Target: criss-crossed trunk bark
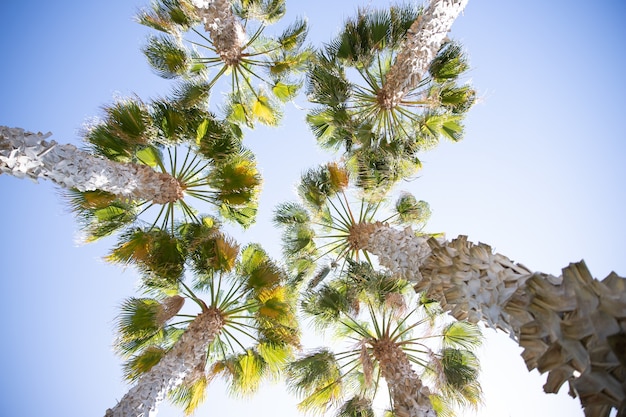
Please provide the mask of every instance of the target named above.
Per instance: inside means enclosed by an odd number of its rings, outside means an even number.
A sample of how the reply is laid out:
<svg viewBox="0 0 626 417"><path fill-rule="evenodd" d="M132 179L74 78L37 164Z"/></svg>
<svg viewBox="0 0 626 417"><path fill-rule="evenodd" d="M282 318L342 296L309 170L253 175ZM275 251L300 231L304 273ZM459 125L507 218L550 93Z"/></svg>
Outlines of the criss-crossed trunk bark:
<svg viewBox="0 0 626 417"><path fill-rule="evenodd" d="M233 65L239 62L242 50L246 43L246 35L245 30L237 18L234 14L229 0L191 0L191 2L196 9L196 13L200 16L204 24L206 30L209 34L217 53L227 65Z"/></svg>
<svg viewBox="0 0 626 417"><path fill-rule="evenodd" d="M352 229L351 238L353 246L366 250L378 256L380 264L415 283L415 289L440 302L443 308L459 319L467 319L473 322L482 321L492 327L506 330L524 349L522 356L529 370L536 368L541 372L548 372L548 378L543 390L556 393L564 382L569 382L571 395L579 396L587 416L608 416L612 406L626 412L626 279L613 273L601 281L593 278L583 262L572 264L562 270L560 277L532 271L493 251L488 245L470 243L463 235L451 241L435 240L417 236L410 228L398 230L382 223L360 224Z"/></svg>
<svg viewBox="0 0 626 417"><path fill-rule="evenodd" d="M432 0L424 11L420 18L415 21L407 32L406 38L394 63L387 73L384 84L378 94L378 100L384 107L390 109L399 104L407 93L418 85L443 43L455 20L465 7L469 0Z"/></svg>
<svg viewBox="0 0 626 417"><path fill-rule="evenodd" d="M422 384L422 382L412 367L410 362L407 356L401 348L387 338L373 342L373 347L374 355L378 361L381 373L387 384L390 390L393 401L394 411L394 415L398 417L436 417L436 414L432 407L429 397L430 393L428 388Z"/></svg>
<svg viewBox="0 0 626 417"><path fill-rule="evenodd" d="M218 334L224 325L224 319L218 310L214 308L209 308L197 316L174 346L159 362L140 378L136 385L120 400L116 406L106 411L105 417L155 417L157 413L157 407L168 392L177 387L197 374L199 370L203 370L205 366L208 346Z"/></svg>
<svg viewBox="0 0 626 417"><path fill-rule="evenodd" d="M116 162L94 156L79 150L71 144L60 145L53 141L45 141L52 134L31 133L19 128L10 128L0 125L0 173L7 173L19 178L28 177L35 180L39 178L47 179L65 188L72 188L82 191L99 190L109 192L123 198L151 201L160 204L176 201L183 197L183 191L178 181L169 174L157 172L145 165Z"/></svg>

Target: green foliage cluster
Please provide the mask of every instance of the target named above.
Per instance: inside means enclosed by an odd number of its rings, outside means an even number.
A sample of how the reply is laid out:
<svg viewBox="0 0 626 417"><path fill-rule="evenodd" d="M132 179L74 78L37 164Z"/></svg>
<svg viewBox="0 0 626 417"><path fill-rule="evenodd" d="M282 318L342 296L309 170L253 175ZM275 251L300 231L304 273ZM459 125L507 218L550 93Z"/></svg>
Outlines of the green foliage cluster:
<svg viewBox="0 0 626 417"><path fill-rule="evenodd" d="M285 16L285 0L233 0L226 12L234 17L228 49L207 20L207 14L187 0L157 0L137 15L138 22L156 31L142 50L157 75L175 82L171 95L146 102L134 96L103 108L104 117L83 132L91 153L121 163L142 165L174 178L183 190L183 198L163 204L124 198L102 191L68 191L68 202L81 221L89 242L118 232L118 241L106 260L134 267L140 272L143 297L131 297L121 304L116 349L124 359L124 377L138 384L171 350L197 316L180 309L183 300L190 300L203 312L216 310L223 321L209 346L203 368L194 370L167 395L189 414L201 403L208 385L216 377L225 377L234 393L245 395L254 392L265 378L275 379L284 374L291 390L302 398L300 408L305 411L334 412L339 416L374 416L373 402L381 390L381 358L375 354L378 344L390 342L404 351L421 376L436 386L431 401L441 415L448 415L448 404L475 405L479 400L478 363L472 350L480 343L480 332L465 322L441 322L441 312L433 302L419 299L406 281L378 270L375 259L355 242L357 231L373 223L410 225L420 232L431 213L427 203L403 192L392 205L387 204L396 183L413 175L420 167L418 153L435 145L441 137L457 141L463 136L462 118L475 101L475 91L460 79L469 66L459 44L446 41L420 81L391 104L383 96L386 80L413 23L421 17L421 9L395 5L386 10L361 9L333 41L316 51L305 45L308 25L300 18L273 37L265 30ZM246 228L254 222L261 179L251 152L243 146L243 128L254 128L257 123L273 126L281 122L281 105L296 98L306 72L306 97L314 106L305 118L321 147L341 152L341 160L304 171L297 190L300 201L283 203L275 211L274 221L282 230L285 269L276 264L257 243L243 248L223 231L223 221L233 221ZM342 352L326 346L307 353L301 349L298 310L319 329L332 329L348 345ZM215 89L227 94L224 104L209 104ZM219 116L208 110L221 105ZM392 401L387 415L394 415Z"/></svg>

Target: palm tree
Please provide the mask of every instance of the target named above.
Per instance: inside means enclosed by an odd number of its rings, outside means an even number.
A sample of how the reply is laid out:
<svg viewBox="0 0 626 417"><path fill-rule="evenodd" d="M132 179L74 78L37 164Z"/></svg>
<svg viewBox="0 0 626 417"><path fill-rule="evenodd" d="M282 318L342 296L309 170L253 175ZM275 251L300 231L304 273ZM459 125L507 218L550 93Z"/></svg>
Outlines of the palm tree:
<svg viewBox="0 0 626 417"><path fill-rule="evenodd" d="M394 415L400 417L452 415L451 403L476 406L480 398L480 387L477 380L478 363L472 349L480 343L480 333L477 327L464 322L441 322L441 316L425 314L427 307L416 303L411 296L412 291L408 282L386 274L375 272L369 264L352 262L344 275L306 295L301 306L319 328L335 327L341 338L348 343L344 350L336 353L324 348L301 357L290 364L287 371L289 384L295 392L305 397L299 405L304 410L326 410L339 407L339 415L373 415L372 403L379 389L381 376L386 382ZM423 380L432 380L433 392L423 384ZM349 414L358 410L361 414ZM407 309L408 304L416 307Z"/></svg>
<svg viewBox="0 0 626 417"><path fill-rule="evenodd" d="M86 130L85 139L94 154L119 163L137 165L173 178L181 191L181 196L175 201L161 202L140 198L122 198L100 189L86 191L74 189L66 192L71 207L82 221L88 240L95 240L119 230L127 231L138 228L148 231L154 228L173 234L176 222L199 221L200 214L210 207L222 217L246 227L254 222L261 179L252 153L242 145L241 129L231 123L219 120L204 108L203 89L192 83L184 83L176 90L172 97L153 101L147 104L136 98L121 100L105 109L105 118Z"/></svg>
<svg viewBox="0 0 626 417"><path fill-rule="evenodd" d="M146 224L165 230L173 230L176 221L196 221L207 203L224 218L234 221L245 227L254 222L261 179L252 153L243 146L241 130L234 124L220 120L204 108L206 91L195 83L182 83L170 97L146 103L137 98L122 99L104 108L104 119L85 128L84 139L90 149L82 152L73 146L45 142L46 135L29 133L17 128L0 127L0 170L18 177L46 178L63 187L71 207L82 221L88 240L94 240L139 223Z"/></svg>
<svg viewBox="0 0 626 417"><path fill-rule="evenodd" d="M304 204L286 203L278 207L274 220L283 227L284 252L290 266L302 279L317 272L309 282L311 288L327 277L332 266L342 266L346 259L364 259L380 265L415 284L415 290L438 302L457 319L476 323L480 321L493 328L506 330L525 350L523 356L528 368L550 373L544 390L556 393L566 380L570 383L573 393L579 396L589 415L605 415L613 407L619 407L626 395L621 387L624 381L622 370L626 362L620 348L623 335L626 281L613 273L601 282L594 280L583 263L569 265L560 277L534 272L499 254L494 254L489 246L470 244L464 236L448 242L440 236L422 232L424 218L428 213L427 206L410 195L400 195L394 215L384 219L376 220L380 204L363 199L358 210L351 209L346 194L349 184L348 171L335 163L305 172L298 190ZM320 264L326 255L331 255L331 261Z"/></svg>
<svg viewBox="0 0 626 417"><path fill-rule="evenodd" d="M298 190L301 203L293 202L283 203L276 208L274 222L283 229L283 252L288 265L294 273L297 280L303 280L311 275L317 266L318 272L309 282L309 287L314 287L327 276L332 266L342 270L348 260L358 261L363 260L371 262L369 250L363 250L353 240L355 235L353 230L357 225L373 223L382 212L385 202L377 198L371 199L368 194L362 192L352 184L348 169L337 163L330 163L303 172ZM403 225L411 225L422 228L431 213L428 204L407 193L401 193L393 208L393 213L381 219Z"/></svg>
<svg viewBox="0 0 626 417"><path fill-rule="evenodd" d="M144 50L150 64L160 76L167 78L199 79L206 88L210 90L225 74L230 76L230 91L225 111L228 120L252 127L256 121L269 125L276 125L280 119L280 104L294 98L302 82L293 76L304 69L310 53L303 45L307 32L306 22L298 20L288 27L277 37L265 36L265 27L280 20L285 14L285 0L218 0L214 1L198 0L159 0L153 4L151 9L142 11L138 16L138 22L160 31L159 35L150 38ZM196 27L204 23L204 31ZM215 72L207 74L211 69Z"/></svg>
<svg viewBox="0 0 626 417"><path fill-rule="evenodd" d="M0 172L9 174L18 178L47 179L64 188L72 188L82 192L89 192L98 190L123 199L151 201L155 204L175 203L183 196L183 189L175 177L163 172L157 172L145 165L113 162L79 150L71 144L60 145L53 141L49 142L45 141L51 134L32 133L20 128L11 128L0 125Z"/></svg>
<svg viewBox="0 0 626 417"><path fill-rule="evenodd" d="M525 349L522 355L529 369L537 368L541 372L549 372L544 391L557 393L563 383L568 381L571 394L579 396L587 416L608 416L612 407L621 408L626 398L624 388L626 380L626 359L623 348L626 319L626 279L613 273L601 281L594 279L583 262L572 264L562 270L561 276L535 272L493 251L488 245L469 243L464 235L450 241L417 234L410 228L400 230L381 222L359 224L352 229L355 250L365 250L375 255L382 266L414 283L416 290L437 301L456 318L473 322L481 321L490 326L505 330Z"/></svg>
<svg viewBox="0 0 626 417"><path fill-rule="evenodd" d="M425 11L407 7L396 7L379 11L361 10L356 19L347 21L343 32L318 54L310 67L308 88L309 100L319 106L309 113L307 120L322 147L334 149L344 148L353 171L358 174L361 182L371 190L387 191L397 180L414 174L420 165L417 153L434 145L441 136L456 141L461 139L463 130L462 119L474 102L476 92L468 85L459 85L459 78L469 67L459 44L444 40L449 27L466 2L452 1L432 1Z"/></svg>
<svg viewBox="0 0 626 417"><path fill-rule="evenodd" d="M175 277L157 273L170 270L169 258L161 252L157 258L154 250L149 252L153 262L148 262L141 256L139 247L130 261L143 272L143 287L154 297L130 298L124 302L118 321L119 336L115 347L125 359L125 377L136 383L117 404L106 412L106 416L156 416L158 404L167 396L174 402L183 406L188 415L204 400L206 387L214 377L221 375L227 378L236 391L246 393L254 392L263 378L275 377L290 357L294 347L298 346L299 335L292 305L293 297L284 285L285 275L258 245L250 245L243 249L236 263L239 246L222 234L217 226L208 219L201 223L181 224L178 229L179 239L185 242L177 247L188 251L182 256L194 273L191 285L185 284L185 276ZM185 299L193 301L201 309L198 315L178 314ZM120 247L114 251L112 256L123 256L127 247ZM201 291L208 295L203 299L197 294Z"/></svg>

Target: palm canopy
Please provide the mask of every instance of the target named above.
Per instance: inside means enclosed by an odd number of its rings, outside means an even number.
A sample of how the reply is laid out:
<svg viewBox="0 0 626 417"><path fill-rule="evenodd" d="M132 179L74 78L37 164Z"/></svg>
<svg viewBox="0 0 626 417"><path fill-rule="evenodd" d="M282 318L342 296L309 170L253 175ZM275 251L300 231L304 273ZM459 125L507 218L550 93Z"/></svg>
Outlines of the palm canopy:
<svg viewBox="0 0 626 417"><path fill-rule="evenodd" d="M391 183L413 174L420 166L417 153L433 146L443 137L457 142L463 135L462 118L475 101L475 91L467 84L460 84L461 75L468 70L468 63L460 45L450 41L444 43L428 67L428 74L423 74L418 81L399 97L389 99L386 87L389 71L395 63L413 24L422 18L422 10L404 6L397 6L384 10L361 9L356 18L347 21L342 32L323 49L317 53L310 66L307 90L309 100L318 105L307 115L307 120L320 145L325 148L345 150L355 171L367 176L376 176L381 171L395 172L395 176L388 179Z"/></svg>
<svg viewBox="0 0 626 417"><path fill-rule="evenodd" d="M254 221L261 180L253 154L242 145L242 135L240 129L232 123L220 120L206 110L198 86L192 83L183 83L170 97L154 100L147 103L135 97L120 100L104 108L104 118L88 127L84 133L84 138L93 154L118 163L139 165L161 173L166 173L177 182L181 190L180 198L160 203L146 199L121 198L106 191L70 191L67 196L71 206L83 223L87 240L95 240L119 230L140 227L148 231L155 229L173 232L176 222L199 221L200 213L210 210L247 228Z"/></svg>
<svg viewBox="0 0 626 417"><path fill-rule="evenodd" d="M304 171L298 189L301 202L289 202L279 205L275 211L274 221L283 231L283 252L289 266L296 274L297 279L303 279L312 273L318 267L317 275L308 283L312 288L329 273L331 267L343 268L348 260L365 260L371 263L369 251L361 249L359 231L361 225L373 224L377 220L404 225L412 225L419 229L424 225L430 215L428 203L418 200L410 193L401 193L391 209L391 213L385 216L386 202L378 199L371 200L351 181L348 169L334 162Z"/></svg>
<svg viewBox="0 0 626 417"><path fill-rule="evenodd" d="M421 384L421 380L428 381L432 388L430 401L439 415L453 415L451 405L477 405L480 400L480 386L477 380L478 362L472 350L480 344L481 337L478 328L466 322L442 320L441 309L428 302L416 303L411 286L405 281L376 271L367 263L350 262L349 268L337 278L307 294L300 304L304 313L319 329L333 328L342 343L339 350L319 349L301 356L290 364L287 371L289 387L301 397L300 408L307 411L326 411L334 408L338 415L374 415L373 403L382 386L381 379L385 379L390 396L391 407L397 415L402 415L402 391L404 385ZM394 361L404 362L420 374L410 381L392 376L391 369L396 369ZM408 305L416 305L408 310ZM391 360L390 355L398 358Z"/></svg>
<svg viewBox="0 0 626 417"><path fill-rule="evenodd" d="M188 231L195 236L203 235L202 242L190 241L188 246L195 251L190 257L197 271L174 280L143 279L143 287L149 296L140 298L132 297L123 302L118 320L118 337L114 347L125 358L124 373L127 379L136 383L135 390L155 379L175 379L177 375L164 375L154 379L154 374L165 374L172 369L184 376L160 389L171 401L182 406L188 415L204 400L206 388L213 378L219 376L225 378L234 393L246 395L253 393L264 379L277 377L299 343L299 333L293 306L293 294L284 286L285 276L259 245L251 244L239 252L239 246L215 229L210 237L207 229L200 231L197 224L186 225L197 230ZM200 307L201 314L197 316L179 311L185 299L192 301ZM195 361L175 356L190 349L199 351ZM209 319L201 323L199 318L208 315ZM185 283L186 278L192 278L191 282ZM150 405L156 407L158 400ZM162 365L174 362L168 367Z"/></svg>
<svg viewBox="0 0 626 417"><path fill-rule="evenodd" d="M304 71L310 52L304 46L308 25L302 20L298 20L284 29L278 36L270 36L265 33L267 26L280 20L285 14L285 0L248 0L203 2L198 0L157 0L150 9L143 10L138 16L138 22L158 30L159 34L150 38L144 52L150 64L159 75L166 78L182 78L199 80L205 90L210 90L222 77L230 81L227 103L224 107L227 119L242 125L252 126L257 122L269 125L278 124L281 115L280 104L290 100L295 96L301 84L297 74ZM204 22L204 30L198 27Z"/></svg>

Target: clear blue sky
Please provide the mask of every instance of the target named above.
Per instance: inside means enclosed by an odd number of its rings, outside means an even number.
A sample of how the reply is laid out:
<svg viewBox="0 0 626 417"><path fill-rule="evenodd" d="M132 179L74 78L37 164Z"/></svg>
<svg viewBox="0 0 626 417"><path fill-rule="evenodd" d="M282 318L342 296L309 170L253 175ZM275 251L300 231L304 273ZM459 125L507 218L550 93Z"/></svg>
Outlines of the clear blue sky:
<svg viewBox="0 0 626 417"><path fill-rule="evenodd" d="M626 221L623 214L626 207L624 121L626 83L623 77L626 7L622 1L524 1L471 0L451 33L465 45L473 67L470 76L482 100L468 115L465 141L457 144L445 143L422 157L425 167L419 179L400 186L429 202L434 213L427 230L445 232L449 238L465 233L474 241L482 241L531 269L556 274L567 264L584 258L595 277L604 278L611 270L626 276ZM0 391L0 417L61 416L100 416L126 392L118 358L112 353L113 319L123 298L134 294L137 275L101 261L112 241L84 246L76 244L77 226L52 185L2 176L0 180L2 233L0 290L3 342L0 348L3 387ZM0 3L0 51L3 57L0 69L0 124L53 133L55 141L78 143L77 130L116 96L136 93L144 99L166 92L170 84L152 74L139 51L148 32L131 19L143 0L97 1L7 2ZM264 243L277 257L279 236L268 220L276 203L293 198L293 185L302 170L328 158L317 150L303 122L304 112L290 105L282 127L249 132L245 142L256 152L265 180L258 225L239 238ZM481 354L486 405L476 414L468 412L467 416L507 417L540 416L561 417L582 416L577 400L570 400L564 389L558 396L541 393L545 376L527 372L514 342L487 329L488 340ZM220 384L214 384L199 415L241 416L250 413L261 416L294 416L294 401L280 385L268 388L252 400L231 401ZM310 1L290 0L288 17L307 15L314 45L330 39L346 16L352 15L358 5L387 6L389 1L326 0ZM163 417L182 415L178 410L164 406L159 415Z"/></svg>

